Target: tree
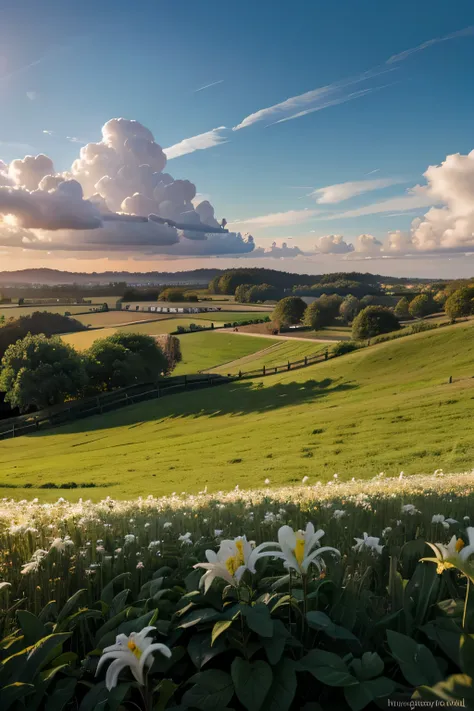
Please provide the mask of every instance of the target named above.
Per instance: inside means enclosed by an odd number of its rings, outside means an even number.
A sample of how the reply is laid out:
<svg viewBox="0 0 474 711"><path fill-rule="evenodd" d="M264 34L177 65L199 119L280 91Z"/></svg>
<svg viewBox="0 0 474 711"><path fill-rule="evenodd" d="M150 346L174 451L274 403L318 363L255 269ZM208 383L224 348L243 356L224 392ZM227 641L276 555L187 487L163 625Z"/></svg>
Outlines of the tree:
<svg viewBox="0 0 474 711"><path fill-rule="evenodd" d="M133 353L120 344L111 342L109 338L96 340L86 353L86 369L88 377L88 390L101 392L123 387L148 380L144 363L140 356Z"/></svg>
<svg viewBox="0 0 474 711"><path fill-rule="evenodd" d="M249 292L253 285L249 284L242 284L237 286L235 290L235 301L239 303L248 303L249 299Z"/></svg>
<svg viewBox="0 0 474 711"><path fill-rule="evenodd" d="M164 374L168 375L171 373L178 363L182 361L182 355L180 345L180 341L178 337L168 334L162 334L156 338L160 348L166 358L168 363L168 367ZM211 324L211 328L213 328L215 324Z"/></svg>
<svg viewBox="0 0 474 711"><path fill-rule="evenodd" d="M362 340L370 338L383 333L386 333L400 329L400 325L397 318L388 308L380 306L368 306L360 312L353 322L352 327L352 337L356 340Z"/></svg>
<svg viewBox="0 0 474 711"><path fill-rule="evenodd" d="M32 407L40 409L63 402L82 393L87 381L83 359L72 347L66 344L58 337L48 338L43 335L28 335L8 347L2 359L2 368L0 374L0 390L5 392L5 400L13 407L17 407L23 412Z"/></svg>
<svg viewBox="0 0 474 711"><path fill-rule="evenodd" d="M406 319L410 318L409 303L408 299L406 297L402 297L397 303L394 309L394 314L400 319Z"/></svg>
<svg viewBox="0 0 474 711"><path fill-rule="evenodd" d="M279 295L277 288L272 286L268 284L261 284L257 285L250 286L248 293L248 302L253 303L262 302L272 300L277 300Z"/></svg>
<svg viewBox="0 0 474 711"><path fill-rule="evenodd" d="M435 293L435 294L433 298L434 302L436 303L438 307L443 308L446 302L447 298L447 294L444 290L440 290Z"/></svg>
<svg viewBox="0 0 474 711"><path fill-rule="evenodd" d="M410 315L414 318L422 318L427 315L434 312L435 308L431 295L424 293L417 296L410 302L409 307L409 311Z"/></svg>
<svg viewBox="0 0 474 711"><path fill-rule="evenodd" d="M446 301L445 306L445 312L453 322L456 318L469 315L474 313L474 286L462 287L451 294Z"/></svg>
<svg viewBox="0 0 474 711"><path fill-rule="evenodd" d="M315 330L319 330L323 325L323 318L321 310L319 306L318 301L314 301L306 308L304 313L303 320L304 325L309 327Z"/></svg>
<svg viewBox="0 0 474 711"><path fill-rule="evenodd" d="M215 276L209 283L208 288L208 292L211 294L218 294L220 293L219 288L219 284L220 276Z"/></svg>
<svg viewBox="0 0 474 711"><path fill-rule="evenodd" d="M60 314L43 311L43 312L38 311L26 316L9 320L0 330L0 358L4 355L8 346L25 337L29 334L35 335L42 334L48 337L61 333L74 332L86 330L86 326L77 320Z"/></svg>
<svg viewBox="0 0 474 711"><path fill-rule="evenodd" d="M163 372L167 371L167 360L162 350L154 337L144 334L129 332L122 332L118 331L106 339L112 343L122 346L142 359L145 372L145 380L154 381Z"/></svg>
<svg viewBox="0 0 474 711"><path fill-rule="evenodd" d="M272 320L279 324L279 326L287 326L292 324L296 324L300 322L306 309L306 303L300 298L291 296L283 299L278 302L272 314Z"/></svg>
<svg viewBox="0 0 474 711"><path fill-rule="evenodd" d="M179 302L186 301L184 290L179 288L171 287L172 288L167 288L162 291L159 295L158 300L162 301L175 302Z"/></svg>
<svg viewBox="0 0 474 711"><path fill-rule="evenodd" d="M351 323L357 315L361 309L361 307L359 299L352 295L348 295L340 305L339 309L339 313L345 323Z"/></svg>

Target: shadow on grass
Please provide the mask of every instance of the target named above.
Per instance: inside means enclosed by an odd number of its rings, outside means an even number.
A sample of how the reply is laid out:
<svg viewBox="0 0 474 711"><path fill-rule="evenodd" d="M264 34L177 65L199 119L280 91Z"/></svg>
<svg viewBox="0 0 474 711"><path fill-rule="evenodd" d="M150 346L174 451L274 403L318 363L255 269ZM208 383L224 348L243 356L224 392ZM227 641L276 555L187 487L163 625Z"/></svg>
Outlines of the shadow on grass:
<svg viewBox="0 0 474 711"><path fill-rule="evenodd" d="M43 436L92 431L127 426L131 429L139 428L143 424L156 421L160 424L164 421L176 418L217 418L224 415L243 416L252 413L268 413L284 407L306 404L309 406L334 393L354 390L358 385L352 382L342 382L328 378L320 381L312 379L302 382L278 383L265 387L262 382L243 381L198 391L168 396L162 399L148 401L113 411L103 415L83 419L70 424L48 430L33 436Z"/></svg>

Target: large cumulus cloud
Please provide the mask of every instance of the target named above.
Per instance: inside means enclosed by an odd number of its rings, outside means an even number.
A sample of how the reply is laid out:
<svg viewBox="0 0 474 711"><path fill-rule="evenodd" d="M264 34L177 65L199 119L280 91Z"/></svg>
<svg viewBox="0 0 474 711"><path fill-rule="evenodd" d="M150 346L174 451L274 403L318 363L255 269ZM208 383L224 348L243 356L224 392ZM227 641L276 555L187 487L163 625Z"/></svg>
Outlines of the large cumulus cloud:
<svg viewBox="0 0 474 711"><path fill-rule="evenodd" d="M206 200L196 203L196 186L187 179L175 179L165 170L167 157L149 129L137 121L118 118L109 120L102 128L102 141L85 145L69 171L57 173L50 158L44 155L30 156L12 161L9 166L0 161L0 245L74 252L108 250L184 255L248 253L254 249L253 238L245 239L238 233L227 234L221 230L212 205Z"/></svg>

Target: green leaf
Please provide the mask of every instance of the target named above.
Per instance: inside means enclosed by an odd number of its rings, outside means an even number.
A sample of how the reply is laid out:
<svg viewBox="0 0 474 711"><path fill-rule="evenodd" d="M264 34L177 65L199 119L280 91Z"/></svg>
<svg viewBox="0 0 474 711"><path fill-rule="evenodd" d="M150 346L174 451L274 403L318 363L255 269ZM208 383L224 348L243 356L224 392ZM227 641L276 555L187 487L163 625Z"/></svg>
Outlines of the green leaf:
<svg viewBox="0 0 474 711"><path fill-rule="evenodd" d="M248 627L262 637L272 637L273 633L273 624L268 607L262 603L258 603L252 606L242 606L241 611L246 620Z"/></svg>
<svg viewBox="0 0 474 711"><path fill-rule="evenodd" d="M447 679L438 683L432 687L424 686L419 687L413 695L413 699L434 700L443 700L439 705L441 707L449 708L449 702L453 700L459 701L456 706L470 710L474 709L474 689L472 677L466 675L459 674L451 676Z"/></svg>
<svg viewBox="0 0 474 711"><path fill-rule="evenodd" d="M232 663L231 668L231 674L237 696L242 705L249 711L259 711L272 685L272 671L269 665L265 662L260 660L253 662L249 662L237 656Z"/></svg>
<svg viewBox="0 0 474 711"><path fill-rule="evenodd" d="M345 698L352 711L360 711L370 704L374 700L369 688L363 683L358 683L357 681L356 685L345 688L344 693Z"/></svg>
<svg viewBox="0 0 474 711"><path fill-rule="evenodd" d="M442 614L448 617L455 617L462 618L463 613L464 609L464 602L460 600L451 599L447 599L437 603L438 608Z"/></svg>
<svg viewBox="0 0 474 711"><path fill-rule="evenodd" d="M79 707L79 711L98 711L102 708L104 708L108 697L108 692L105 686L105 682L103 681L93 685L83 698Z"/></svg>
<svg viewBox="0 0 474 711"><path fill-rule="evenodd" d="M431 652L425 645L419 644L408 636L399 633L392 630L387 630L387 638L391 653L399 664L403 675L408 682L414 686L427 685L431 685L436 683L442 679L442 675L438 667L436 660Z"/></svg>
<svg viewBox="0 0 474 711"><path fill-rule="evenodd" d="M32 648L28 655L24 669L22 673L23 677L29 680L33 680L38 672L49 662L60 653L63 643L71 637L71 633L61 633L57 634L52 634L38 641Z"/></svg>
<svg viewBox="0 0 474 711"><path fill-rule="evenodd" d="M194 633L190 640L187 649L189 655L194 665L200 670L206 663L226 649L226 641L222 638L211 641L208 631L203 633ZM215 624L221 624L220 622Z"/></svg>
<svg viewBox="0 0 474 711"><path fill-rule="evenodd" d="M199 609L194 608L190 613L186 615L183 622L177 627L186 629L195 625L216 621L221 617L221 613L212 608L203 608Z"/></svg>
<svg viewBox="0 0 474 711"><path fill-rule="evenodd" d="M357 679L348 672L326 666L309 668L310 673L319 681L327 686L338 687L346 687L359 685Z"/></svg>
<svg viewBox="0 0 474 711"><path fill-rule="evenodd" d="M116 615L126 608L126 600L130 593L130 589L124 589L117 594L113 599L110 606L109 611L109 616L112 617Z"/></svg>
<svg viewBox="0 0 474 711"><path fill-rule="evenodd" d="M0 582L0 591L9 588L7 587L11 587L11 583L7 582Z"/></svg>
<svg viewBox="0 0 474 711"><path fill-rule="evenodd" d="M154 691L159 693L159 698L158 702L154 707L153 711L165 711L168 701L171 699L179 685L174 683L171 679L164 679L155 687Z"/></svg>
<svg viewBox="0 0 474 711"><path fill-rule="evenodd" d="M107 605L111 605L114 597L114 585L119 582L126 579L131 577L131 573L127 572L118 575L111 580L103 589L101 593L101 600L105 602Z"/></svg>
<svg viewBox="0 0 474 711"><path fill-rule="evenodd" d="M49 695L45 705L45 711L62 711L72 698L73 697L77 682L76 678L68 678L70 677L60 680L55 684L53 692Z"/></svg>
<svg viewBox="0 0 474 711"><path fill-rule="evenodd" d="M57 623L59 623L71 614L78 602L80 598L86 592L86 589L80 589L73 594L66 602L59 614L57 618Z"/></svg>
<svg viewBox="0 0 474 711"><path fill-rule="evenodd" d="M218 620L214 625L212 630L211 641L211 646L214 644L221 634L227 630L232 624L234 620Z"/></svg>
<svg viewBox="0 0 474 711"><path fill-rule="evenodd" d="M117 633L129 635L133 632L139 632L145 627L154 625L158 615L158 610L156 609L150 611L143 615L137 618L132 619L122 623L118 628Z"/></svg>
<svg viewBox="0 0 474 711"><path fill-rule="evenodd" d="M362 659L355 659L351 662L350 667L360 681L364 681L382 675L384 668L384 664L378 653L367 652L363 654Z"/></svg>
<svg viewBox="0 0 474 711"><path fill-rule="evenodd" d="M1 691L2 711L6 711L17 701L24 698L35 691L35 687L31 684L16 682L2 688Z"/></svg>
<svg viewBox="0 0 474 711"><path fill-rule="evenodd" d="M313 649L304 657L300 660L299 665L301 668L312 673L312 669L319 667L330 667L339 671L348 673L349 671L347 666L343 659L334 653L318 649Z"/></svg>
<svg viewBox="0 0 474 711"><path fill-rule="evenodd" d="M55 627L55 632L64 631L72 631L81 620L90 619L102 619L102 614L99 610L89 609L83 609L76 612L65 618L59 623Z"/></svg>
<svg viewBox="0 0 474 711"><path fill-rule="evenodd" d="M462 672L472 677L474 676L474 635L463 634L460 640L460 659Z"/></svg>
<svg viewBox="0 0 474 711"><path fill-rule="evenodd" d="M197 708L201 711L215 711L224 707L229 703L234 693L234 689L231 676L225 672L218 670L210 670L201 672L191 677L190 681L195 682L193 687L185 693L182 700L184 705Z"/></svg>
<svg viewBox="0 0 474 711"><path fill-rule="evenodd" d="M269 662L273 665L277 664L280 660L283 654L287 641L291 636L289 632L282 621L277 619L272 621L274 629L272 638L261 637L261 642Z"/></svg>
<svg viewBox="0 0 474 711"><path fill-rule="evenodd" d="M47 635L46 629L40 620L33 614L25 610L19 610L16 612L19 624L24 636L26 644L29 646L34 644Z"/></svg>
<svg viewBox="0 0 474 711"><path fill-rule="evenodd" d="M295 663L290 659L285 657L273 668L273 682L262 708L266 711L289 711L296 693L297 685L297 680L295 670Z"/></svg>
<svg viewBox="0 0 474 711"><path fill-rule="evenodd" d="M329 636L333 638L351 641L358 641L357 637L351 632L345 628L335 624L326 614L320 611L311 611L307 613L306 618L309 626L314 629L325 632Z"/></svg>

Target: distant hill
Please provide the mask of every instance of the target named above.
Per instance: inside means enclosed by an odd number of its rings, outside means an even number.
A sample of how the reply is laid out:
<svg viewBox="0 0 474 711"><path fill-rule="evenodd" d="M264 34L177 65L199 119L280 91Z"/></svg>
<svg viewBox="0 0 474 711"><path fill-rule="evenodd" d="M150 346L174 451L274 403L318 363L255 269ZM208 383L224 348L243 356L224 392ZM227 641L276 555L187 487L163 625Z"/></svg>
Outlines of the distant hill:
<svg viewBox="0 0 474 711"><path fill-rule="evenodd" d="M109 271L88 273L84 272L73 272L44 268L0 272L0 286L78 284L83 285L106 284L122 282L131 285L198 284L207 285L212 278L234 270L228 269L201 269L173 272L160 272L156 271L144 272ZM319 283L323 279L332 281L338 278L353 279L356 273L342 273L328 275L288 274L293 285L308 285ZM433 279L423 279L391 277L366 273L357 275L357 280L366 283L373 283L398 284L407 282L430 283ZM262 283L269 280L265 278L269 273L282 274L281 270L259 269L254 268L247 270L254 275L261 271ZM238 271L246 271L240 267Z"/></svg>

